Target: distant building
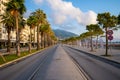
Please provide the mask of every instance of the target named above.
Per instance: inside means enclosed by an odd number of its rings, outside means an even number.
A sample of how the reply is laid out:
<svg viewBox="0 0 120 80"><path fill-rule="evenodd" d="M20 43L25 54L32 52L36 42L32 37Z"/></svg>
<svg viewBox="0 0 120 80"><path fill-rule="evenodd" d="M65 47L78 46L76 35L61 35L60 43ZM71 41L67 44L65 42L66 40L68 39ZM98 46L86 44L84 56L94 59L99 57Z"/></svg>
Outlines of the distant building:
<svg viewBox="0 0 120 80"><path fill-rule="evenodd" d="M24 28L21 30L20 37L20 43L24 45L27 43L29 43L30 37L30 26L29 26L26 24ZM37 43L37 27L33 28L35 29L31 29L31 43ZM24 20L26 20L25 17Z"/></svg>
<svg viewBox="0 0 120 80"><path fill-rule="evenodd" d="M30 31L30 29L28 25L25 25L24 29L21 30L20 37L20 43L28 43L29 39Z"/></svg>

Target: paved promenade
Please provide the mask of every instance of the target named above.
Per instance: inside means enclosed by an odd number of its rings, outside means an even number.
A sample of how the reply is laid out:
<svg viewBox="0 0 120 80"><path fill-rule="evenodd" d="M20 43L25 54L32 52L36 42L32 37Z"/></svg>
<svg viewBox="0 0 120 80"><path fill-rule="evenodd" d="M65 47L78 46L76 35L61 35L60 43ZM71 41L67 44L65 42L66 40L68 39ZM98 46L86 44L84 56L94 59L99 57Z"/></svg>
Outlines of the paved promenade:
<svg viewBox="0 0 120 80"><path fill-rule="evenodd" d="M120 50L118 49L108 49L108 55L112 55L108 57L103 56L101 56L105 54L105 49L102 48L94 49L94 51L90 51L90 48L84 47L78 46L80 47L76 46L72 46L83 51L96 55L109 59L120 63Z"/></svg>

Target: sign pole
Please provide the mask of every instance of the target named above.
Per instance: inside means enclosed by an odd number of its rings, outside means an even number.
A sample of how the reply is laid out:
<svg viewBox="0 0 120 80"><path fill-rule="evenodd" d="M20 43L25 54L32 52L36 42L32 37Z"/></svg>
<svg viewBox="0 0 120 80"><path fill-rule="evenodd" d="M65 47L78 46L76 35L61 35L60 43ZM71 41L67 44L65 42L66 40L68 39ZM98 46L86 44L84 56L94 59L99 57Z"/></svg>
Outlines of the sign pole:
<svg viewBox="0 0 120 80"><path fill-rule="evenodd" d="M112 55L112 48L111 39L110 42L110 52Z"/></svg>
<svg viewBox="0 0 120 80"><path fill-rule="evenodd" d="M113 30L108 30L107 32L108 36L108 40L110 40L110 46L109 47L111 55L112 53L112 49L111 51L112 47L111 40L113 40L113 36L112 33L113 35Z"/></svg>

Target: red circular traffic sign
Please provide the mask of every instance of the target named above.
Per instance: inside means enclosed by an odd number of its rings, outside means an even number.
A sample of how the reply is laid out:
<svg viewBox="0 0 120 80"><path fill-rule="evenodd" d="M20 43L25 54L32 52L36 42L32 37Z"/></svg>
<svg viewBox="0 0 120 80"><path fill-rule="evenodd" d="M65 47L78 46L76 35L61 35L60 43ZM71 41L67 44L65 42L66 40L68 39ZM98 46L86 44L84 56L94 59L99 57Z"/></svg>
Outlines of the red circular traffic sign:
<svg viewBox="0 0 120 80"><path fill-rule="evenodd" d="M111 34L109 37L108 35L108 40L113 40L113 36Z"/></svg>
<svg viewBox="0 0 120 80"><path fill-rule="evenodd" d="M113 31L112 30L108 30L107 33L108 35L112 35L113 33Z"/></svg>

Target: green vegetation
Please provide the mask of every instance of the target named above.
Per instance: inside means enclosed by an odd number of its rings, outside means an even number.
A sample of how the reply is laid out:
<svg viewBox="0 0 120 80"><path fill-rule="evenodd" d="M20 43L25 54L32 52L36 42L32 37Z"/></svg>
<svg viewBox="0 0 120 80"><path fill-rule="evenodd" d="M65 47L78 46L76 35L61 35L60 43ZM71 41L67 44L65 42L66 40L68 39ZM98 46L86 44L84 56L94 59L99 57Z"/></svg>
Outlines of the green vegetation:
<svg viewBox="0 0 120 80"><path fill-rule="evenodd" d="M93 51L93 42L92 44L93 40L92 39L96 37L97 38L96 41L96 48L97 50L98 42L98 36L102 35L102 37L105 32L106 43L105 48L106 46L105 56L109 56L108 53L108 38L107 33L108 29L115 30L119 29L120 27L120 14L117 16L112 15L108 12L104 12L106 13L100 13L98 14L97 19L98 23L96 24L91 24L86 26L86 28L88 31L81 34L79 35L81 36L76 37L72 37L64 40L61 42L68 44L72 44L73 46L76 42L77 41L79 40L80 41L82 46L84 47L88 47L89 49L89 45L91 47L91 51Z"/></svg>
<svg viewBox="0 0 120 80"><path fill-rule="evenodd" d="M22 57L33 53L37 51L38 50L34 49L30 51L32 52L30 54L29 51L25 51L21 52L21 55L20 56L16 56L16 54L12 54L4 55L4 57L6 61L2 61L4 60L0 57L0 65L13 60L17 59Z"/></svg>
<svg viewBox="0 0 120 80"><path fill-rule="evenodd" d="M103 34L103 32L101 28L100 29L99 25L95 24L90 24L92 25L87 25L86 28L89 32L87 33L89 34L91 39L90 40L91 45L90 43L91 51L93 51L93 44L92 46L93 42L93 39L92 41L93 37L93 36Z"/></svg>
<svg viewBox="0 0 120 80"><path fill-rule="evenodd" d="M60 39L64 39L69 38L75 36L80 36L73 33L62 30L56 29L57 30L53 30L56 36Z"/></svg>
<svg viewBox="0 0 120 80"><path fill-rule="evenodd" d="M32 48L34 43L34 48L37 43L37 50L53 45L55 42L56 44L57 39L54 34L52 30L48 21L47 22L47 17L43 10L39 9L38 9L34 12L32 12L27 20L23 19L23 15L26 11L26 6L24 5L25 1L26 0L11 0L5 3L2 3L2 4L7 7L6 8L5 14L1 15L0 16L1 17L3 21L0 23L2 23L6 26L7 34L8 32L7 48L7 52L11 53L11 47L14 47L12 46L11 45L10 36L11 36L10 32L11 32L13 28L16 32L16 40L15 44L16 50L16 54L18 57L21 56L20 49L20 39L21 41L20 36L21 30L24 29L26 24L30 27L30 34L27 35L29 35L29 39L28 43L24 43L27 44L28 44L29 51L27 52L32 53L31 48L31 46ZM36 35L35 29L37 26L37 37ZM31 33L32 28L35 31L33 32L35 33ZM36 37L37 38L37 42L35 42ZM40 34L41 36L41 43L40 40ZM33 37L32 34L33 34L35 36ZM31 38L35 38L33 39ZM35 40L33 41L31 40Z"/></svg>
<svg viewBox="0 0 120 80"><path fill-rule="evenodd" d="M23 16L24 12L26 12L26 8L24 4L25 1L23 0L18 0L20 1L16 0L13 0L9 1L9 2L5 4L6 8L6 13L8 11L11 15L12 16L14 17L15 21L16 37L16 52L17 56L20 56L20 30L19 32L20 27L19 24L20 20L18 20L22 18L20 17Z"/></svg>
<svg viewBox="0 0 120 80"><path fill-rule="evenodd" d="M105 29L106 45L106 50L105 55L108 56L108 35L107 34L108 28L111 29L115 27L117 27L117 17L113 15L112 16L109 12L105 12L105 13L98 14L97 19L99 25L104 29Z"/></svg>
<svg viewBox="0 0 120 80"><path fill-rule="evenodd" d="M8 40L7 44L8 44L7 48L7 52L11 52L11 44L10 38L11 34L10 33L12 29L15 29L16 33L16 54L5 55L3 58L1 56L0 59L0 64L6 63L5 62L3 59L4 57L6 60L6 62L16 59L32 53L39 49L47 47L55 44L56 42L57 44L57 39L54 33L51 28L51 26L47 19L47 17L44 11L40 9L38 9L30 14L30 15L26 22L23 18L23 14L26 12L26 8L24 4L25 0L11 0L7 3L3 3L6 7L6 11L4 15L0 15L1 19L2 17L2 22L6 27L6 28L8 35ZM98 14L97 19L98 23L96 24L94 24L86 25L86 28L88 31L81 34L77 37L71 37L67 39L63 40L64 43L73 45L77 44L76 40L80 40L83 47L85 44L85 40L91 40L91 51L93 50L92 43L92 39L93 37L97 37L96 44L97 45L98 36L104 33L106 34L106 50L105 54L107 57L108 53L108 39L107 34L108 28L111 29L119 29L120 27L120 14L117 16L112 15L108 12L104 12L106 13L102 13ZM26 23L30 28L29 41L25 44L30 44L27 46L29 49L28 51L20 52L20 35L21 31L25 26ZM33 44L37 46L36 49L37 50L31 50L31 47L34 47ZM35 28L37 28L37 37L35 34ZM60 35L61 37L61 33L67 34L65 32L61 32L60 30ZM37 38L37 42L35 42L35 38ZM103 33L103 28L106 31L104 32ZM68 33L68 35L71 35L71 34L72 33ZM34 33L32 33L32 30L34 30ZM77 35L72 34L73 35L75 36ZM41 35L41 39L40 41L40 37ZM33 34L34 36L31 35ZM97 46L96 47L97 49Z"/></svg>

